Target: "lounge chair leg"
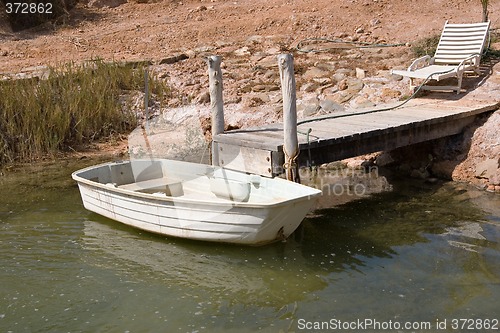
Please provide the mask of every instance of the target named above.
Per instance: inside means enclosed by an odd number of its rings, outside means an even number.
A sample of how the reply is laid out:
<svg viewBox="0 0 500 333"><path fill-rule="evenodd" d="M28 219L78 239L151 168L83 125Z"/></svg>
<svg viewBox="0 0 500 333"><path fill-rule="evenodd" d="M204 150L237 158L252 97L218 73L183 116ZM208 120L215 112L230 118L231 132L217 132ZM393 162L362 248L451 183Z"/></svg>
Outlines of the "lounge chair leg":
<svg viewBox="0 0 500 333"><path fill-rule="evenodd" d="M457 93L458 95L461 91L462 77L462 76L463 75L459 75L457 78L458 80L457 89Z"/></svg>
<svg viewBox="0 0 500 333"><path fill-rule="evenodd" d="M414 83L414 79L412 78L410 78L409 83L410 87L410 91L413 93L415 93L417 87Z"/></svg>

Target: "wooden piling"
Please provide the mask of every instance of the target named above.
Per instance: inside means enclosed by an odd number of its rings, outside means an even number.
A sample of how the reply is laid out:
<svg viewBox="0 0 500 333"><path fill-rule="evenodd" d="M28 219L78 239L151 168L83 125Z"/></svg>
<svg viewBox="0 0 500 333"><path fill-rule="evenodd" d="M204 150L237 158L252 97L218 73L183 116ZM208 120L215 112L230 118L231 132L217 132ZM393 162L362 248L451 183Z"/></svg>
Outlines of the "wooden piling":
<svg viewBox="0 0 500 333"><path fill-rule="evenodd" d="M296 85L294 76L293 55L291 54L282 54L278 56L278 63L280 75L283 99L283 112L284 144L283 148L285 157L285 161L284 165L286 176L288 180L300 183L297 160L299 152L297 133L296 91Z"/></svg>
<svg viewBox="0 0 500 333"><path fill-rule="evenodd" d="M224 121L223 98L222 92L223 88L221 67L220 67L222 58L219 56L210 56L207 61L208 65L209 83L210 102L211 114L212 138L216 135L224 132ZM212 165L219 165L219 159L218 152L212 140Z"/></svg>

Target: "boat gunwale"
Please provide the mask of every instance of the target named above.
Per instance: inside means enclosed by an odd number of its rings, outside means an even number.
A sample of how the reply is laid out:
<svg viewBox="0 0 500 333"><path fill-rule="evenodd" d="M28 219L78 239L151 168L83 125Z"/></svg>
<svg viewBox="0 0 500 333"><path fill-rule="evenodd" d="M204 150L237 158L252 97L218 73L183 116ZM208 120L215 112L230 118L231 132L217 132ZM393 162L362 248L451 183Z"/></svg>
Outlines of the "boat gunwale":
<svg viewBox="0 0 500 333"><path fill-rule="evenodd" d="M73 172L71 176L79 185L81 183L110 192L124 194L133 197L142 198L158 202L167 202L193 204L199 204L222 207L226 206L246 208L269 208L278 207L305 200L311 200L322 194L322 191L312 187L296 183L291 183L288 185L305 187L313 193L294 197L295 198L281 200L277 202L262 202L258 203L252 202L241 202L228 200L226 201L218 201L203 199L188 198L169 196L157 196L153 194L140 192L116 187L110 187L109 185L90 180L79 175L84 172L120 162L107 162L87 167ZM279 178L272 178L280 182L288 182L287 180Z"/></svg>

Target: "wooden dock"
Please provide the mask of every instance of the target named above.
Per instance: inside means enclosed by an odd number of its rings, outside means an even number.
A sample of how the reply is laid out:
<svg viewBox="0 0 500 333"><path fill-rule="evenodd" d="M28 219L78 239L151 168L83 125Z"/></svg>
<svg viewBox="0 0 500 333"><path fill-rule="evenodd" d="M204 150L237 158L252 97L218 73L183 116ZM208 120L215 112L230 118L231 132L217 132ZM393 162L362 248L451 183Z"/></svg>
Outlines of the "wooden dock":
<svg viewBox="0 0 500 333"><path fill-rule="evenodd" d="M373 152L390 150L400 147L457 134L474 121L477 115L498 109L500 104L497 100L483 101L463 101L426 98L412 100L400 107L388 110L382 110L395 105L380 106L371 110L359 110L299 120L297 129L300 154L296 162L301 166L317 165ZM283 131L283 124L273 124L265 126L231 131L214 135L213 140L213 149L218 151L218 165L271 177L283 173L284 154L283 149L284 136Z"/></svg>

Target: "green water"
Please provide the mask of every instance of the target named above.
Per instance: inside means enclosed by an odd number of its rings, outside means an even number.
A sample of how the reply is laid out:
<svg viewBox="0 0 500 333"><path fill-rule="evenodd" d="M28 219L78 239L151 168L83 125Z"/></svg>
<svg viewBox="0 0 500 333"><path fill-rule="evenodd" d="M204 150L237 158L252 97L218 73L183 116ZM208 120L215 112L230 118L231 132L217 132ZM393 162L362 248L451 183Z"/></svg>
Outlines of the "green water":
<svg viewBox="0 0 500 333"><path fill-rule="evenodd" d="M437 321L447 320L445 332L468 331L451 329L452 319L500 319L500 196L477 191L458 184L449 183L430 185L420 182L390 179L394 190L338 206L316 210L306 219L300 229L285 242L257 248L225 245L167 238L138 231L86 211L82 206L77 187L70 178L70 173L76 169L99 161L79 161L39 165L11 171L0 178L0 332L222 332L298 332L337 331L312 327L315 323L372 319L379 322L430 322L433 329L398 330L365 328L369 332L434 332Z"/></svg>

